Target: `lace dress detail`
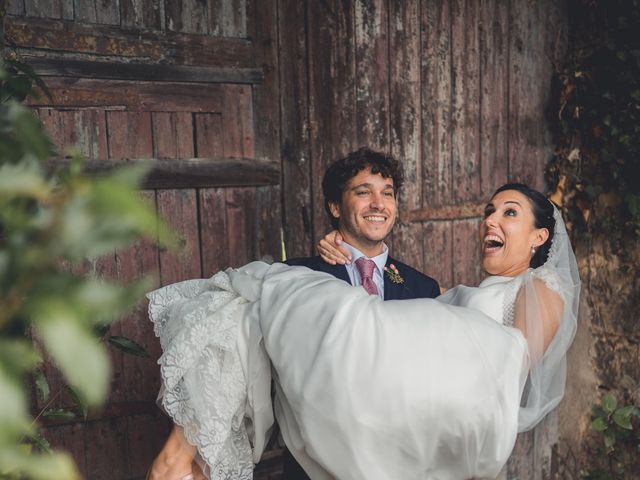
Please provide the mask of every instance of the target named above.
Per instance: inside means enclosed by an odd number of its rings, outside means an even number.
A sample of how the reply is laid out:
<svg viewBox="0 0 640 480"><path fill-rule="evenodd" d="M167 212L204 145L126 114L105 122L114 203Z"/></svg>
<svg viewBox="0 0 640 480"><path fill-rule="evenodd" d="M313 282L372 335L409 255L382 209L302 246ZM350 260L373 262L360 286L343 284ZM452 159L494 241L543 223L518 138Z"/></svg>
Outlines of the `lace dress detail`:
<svg viewBox="0 0 640 480"><path fill-rule="evenodd" d="M175 423L183 427L186 440L198 447L198 451L206 463L209 477L217 479L251 479L253 470L252 450L244 423L247 385L236 346L239 326L239 317L247 301L234 291L227 273L220 272L209 280L191 280L167 286L149 294L149 317L153 321L155 334L159 337L164 353L159 360L163 385L159 401Z"/></svg>
<svg viewBox="0 0 640 480"><path fill-rule="evenodd" d="M548 288L558 293L562 297L563 301L567 301L563 292L563 285L562 280L560 276L556 270L550 268L546 268L543 266L533 271L532 274L535 278L542 280Z"/></svg>

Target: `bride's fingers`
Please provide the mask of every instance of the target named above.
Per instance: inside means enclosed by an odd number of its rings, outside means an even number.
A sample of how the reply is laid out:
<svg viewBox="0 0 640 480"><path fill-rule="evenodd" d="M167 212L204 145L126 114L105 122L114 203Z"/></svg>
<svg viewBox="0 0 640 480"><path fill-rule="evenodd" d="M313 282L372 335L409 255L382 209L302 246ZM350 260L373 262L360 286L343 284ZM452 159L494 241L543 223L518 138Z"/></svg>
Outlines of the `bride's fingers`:
<svg viewBox="0 0 640 480"><path fill-rule="evenodd" d="M318 253L323 260L331 265L335 265L338 263L338 259L326 249L319 245L318 244L317 249Z"/></svg>
<svg viewBox="0 0 640 480"><path fill-rule="evenodd" d="M335 246L328 242L324 239L321 239L317 247L318 252L321 257L328 263L334 265L337 263L344 265L350 263L350 258L347 251L342 251L343 247L336 248Z"/></svg>

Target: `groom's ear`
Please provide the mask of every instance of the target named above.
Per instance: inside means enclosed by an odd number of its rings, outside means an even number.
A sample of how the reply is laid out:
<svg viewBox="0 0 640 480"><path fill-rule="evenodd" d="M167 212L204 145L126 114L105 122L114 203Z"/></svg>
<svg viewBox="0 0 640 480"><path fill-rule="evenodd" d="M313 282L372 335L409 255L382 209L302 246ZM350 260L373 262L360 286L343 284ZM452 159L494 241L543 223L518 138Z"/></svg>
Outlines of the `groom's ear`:
<svg viewBox="0 0 640 480"><path fill-rule="evenodd" d="M339 219L340 217L340 207L339 203L335 202L328 202L329 208L331 214L334 218Z"/></svg>

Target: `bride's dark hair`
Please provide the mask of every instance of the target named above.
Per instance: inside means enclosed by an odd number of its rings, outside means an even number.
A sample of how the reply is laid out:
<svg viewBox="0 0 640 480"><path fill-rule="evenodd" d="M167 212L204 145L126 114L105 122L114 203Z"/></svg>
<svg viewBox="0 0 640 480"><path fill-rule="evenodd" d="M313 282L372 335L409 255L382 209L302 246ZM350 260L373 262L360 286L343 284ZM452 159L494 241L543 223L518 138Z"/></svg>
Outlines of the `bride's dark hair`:
<svg viewBox="0 0 640 480"><path fill-rule="evenodd" d="M531 204L536 228L545 228L549 231L549 236L545 243L538 248L531 259L530 264L530 268L536 268L544 264L547 259L554 235L555 229L554 208L552 203L540 192L520 183L507 183L498 188L494 193L493 196L503 191L510 190L514 190L520 192L528 198Z"/></svg>

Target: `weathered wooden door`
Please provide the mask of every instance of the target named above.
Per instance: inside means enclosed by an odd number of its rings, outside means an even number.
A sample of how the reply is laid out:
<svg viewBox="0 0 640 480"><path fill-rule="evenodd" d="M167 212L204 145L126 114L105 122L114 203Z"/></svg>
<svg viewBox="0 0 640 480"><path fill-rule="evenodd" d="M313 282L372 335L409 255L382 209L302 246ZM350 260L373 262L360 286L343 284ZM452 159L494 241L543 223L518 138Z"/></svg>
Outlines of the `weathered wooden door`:
<svg viewBox="0 0 640 480"><path fill-rule="evenodd" d="M544 183L543 171L552 147L546 131L545 109L554 66L560 65L566 40L566 21L563 1L495 0L397 0L311 1L281 0L279 12L281 90L290 93L282 96L282 128L284 235L289 253L305 254L317 237L329 229L322 203L320 181L328 163L362 145L388 151L403 161L408 180L400 199L400 218L389 243L394 256L438 279L445 289L460 283L475 285L482 279L477 233L484 204L496 188L507 181L520 181L541 189ZM533 452L533 433L521 436L504 476L514 479L542 478L554 440L553 417L535 432L543 449Z"/></svg>
<svg viewBox="0 0 640 480"><path fill-rule="evenodd" d="M142 196L153 205L184 238L184 245L177 254L158 249L152 239L109 257L86 263L85 269L125 281L151 274L156 286L209 275L222 268L265 256L280 257L280 198L277 185L280 181L275 0L216 0L156 1L8 0L5 33L8 46L42 75L53 95L51 102L45 97L32 103L63 156L76 144L87 159L89 170L98 170L135 159L152 159L155 165ZM159 383L157 360L160 350L143 306L111 329L110 335L123 335L145 346L151 358L139 358L113 350L114 375L110 399L102 411L91 414L88 420L45 421L50 443L70 449L87 480L142 478L168 432L168 421L155 404ZM64 392L47 405L40 401L36 408L72 406L71 400ZM49 364L46 372L54 392L62 385L54 368Z"/></svg>
<svg viewBox="0 0 640 480"><path fill-rule="evenodd" d="M211 273L217 269L267 255L280 257L281 225L287 255L308 255L316 239L329 228L323 211L320 180L328 163L363 144L392 153L404 162L408 180L401 201L401 218L389 243L394 255L437 278L445 288L459 283L476 284L482 276L476 239L482 205L496 187L508 180L524 181L540 189L550 141L546 134L544 112L553 65L560 62L566 34L562 1L498 0L251 0L121 0L113 2L73 0L8 0L7 39L46 76L55 99L33 104L60 147L78 143L95 169L132 158L154 158L157 167L144 194L184 234L186 242L181 256L166 253L148 242L88 266L124 280L151 272L159 285ZM150 348L152 361L114 353L116 372L109 407L89 421L50 425L52 441L73 451L88 478L140 478L167 431L167 422L153 405L159 380L153 360L160 353L143 310L114 327L114 332L130 337ZM542 478L546 459L532 448L533 434L521 436L505 476L509 478ZM537 434L546 449L553 443L553 417Z"/></svg>

